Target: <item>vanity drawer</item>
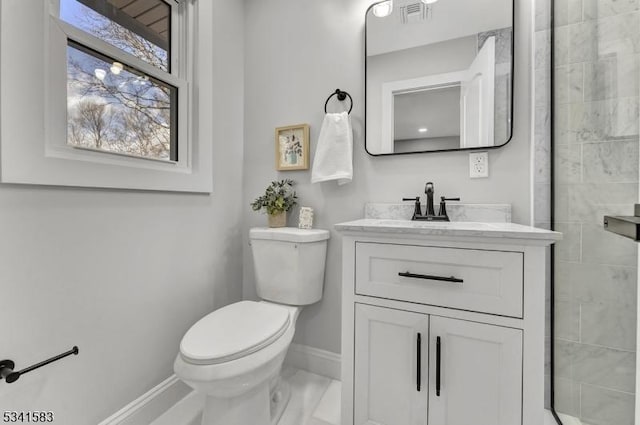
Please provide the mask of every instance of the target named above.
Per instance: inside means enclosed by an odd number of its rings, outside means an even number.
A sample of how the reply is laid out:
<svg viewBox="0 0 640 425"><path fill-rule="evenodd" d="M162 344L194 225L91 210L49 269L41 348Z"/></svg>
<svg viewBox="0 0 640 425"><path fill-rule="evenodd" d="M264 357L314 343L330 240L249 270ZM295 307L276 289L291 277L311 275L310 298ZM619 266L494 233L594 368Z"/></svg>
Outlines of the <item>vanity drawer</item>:
<svg viewBox="0 0 640 425"><path fill-rule="evenodd" d="M521 318L523 317L523 252L512 252L376 243L356 242L356 257L355 290L356 294L385 298Z"/></svg>

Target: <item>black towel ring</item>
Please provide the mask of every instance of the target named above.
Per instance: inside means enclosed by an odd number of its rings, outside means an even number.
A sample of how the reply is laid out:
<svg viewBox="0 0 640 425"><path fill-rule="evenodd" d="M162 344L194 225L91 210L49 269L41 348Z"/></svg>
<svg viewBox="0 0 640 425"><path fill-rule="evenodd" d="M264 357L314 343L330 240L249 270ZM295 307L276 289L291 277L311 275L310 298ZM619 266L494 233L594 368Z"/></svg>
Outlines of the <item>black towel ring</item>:
<svg viewBox="0 0 640 425"><path fill-rule="evenodd" d="M349 93L345 91L339 90L341 89L337 89L326 99L324 110L326 114L327 112L327 106L329 102L329 101L333 96L337 96L338 101L343 101L348 97L351 103L351 105L348 111L348 114L350 114L353 108L353 100Z"/></svg>

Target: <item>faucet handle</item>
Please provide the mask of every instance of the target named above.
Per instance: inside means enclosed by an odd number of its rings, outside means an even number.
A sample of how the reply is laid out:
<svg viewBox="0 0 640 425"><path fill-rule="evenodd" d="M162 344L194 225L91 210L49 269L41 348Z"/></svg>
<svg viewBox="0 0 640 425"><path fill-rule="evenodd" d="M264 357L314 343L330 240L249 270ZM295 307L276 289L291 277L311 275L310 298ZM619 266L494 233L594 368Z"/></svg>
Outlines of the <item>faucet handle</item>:
<svg viewBox="0 0 640 425"><path fill-rule="evenodd" d="M445 196L441 196L440 208L439 209L438 216L442 216L447 217L447 222L448 220L448 215L446 209L446 201L460 201L460 197L452 198L446 198Z"/></svg>
<svg viewBox="0 0 640 425"><path fill-rule="evenodd" d="M415 196L417 197L408 198L404 197L401 199L404 201L413 201L415 202L414 206L414 210L412 218L412 220L416 220L416 216L417 217L422 215L421 205L419 196Z"/></svg>

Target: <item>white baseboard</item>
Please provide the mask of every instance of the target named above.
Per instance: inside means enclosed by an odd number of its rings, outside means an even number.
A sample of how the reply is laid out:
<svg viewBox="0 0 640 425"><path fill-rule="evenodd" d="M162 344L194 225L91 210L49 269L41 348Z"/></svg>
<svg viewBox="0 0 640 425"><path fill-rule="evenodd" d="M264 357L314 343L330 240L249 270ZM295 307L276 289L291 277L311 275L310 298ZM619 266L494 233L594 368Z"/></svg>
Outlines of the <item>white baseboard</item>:
<svg viewBox="0 0 640 425"><path fill-rule="evenodd" d="M174 375L164 381L98 424L99 425L147 425L156 419L190 393L191 389Z"/></svg>
<svg viewBox="0 0 640 425"><path fill-rule="evenodd" d="M191 389L174 375L164 381L98 424L99 425L148 425L191 393ZM341 380L341 355L302 344L291 344L285 359L285 364L300 369L337 380Z"/></svg>
<svg viewBox="0 0 640 425"><path fill-rule="evenodd" d="M285 364L296 368L301 369L336 380L341 380L341 356L338 354L306 345L292 343L289 349L284 362Z"/></svg>

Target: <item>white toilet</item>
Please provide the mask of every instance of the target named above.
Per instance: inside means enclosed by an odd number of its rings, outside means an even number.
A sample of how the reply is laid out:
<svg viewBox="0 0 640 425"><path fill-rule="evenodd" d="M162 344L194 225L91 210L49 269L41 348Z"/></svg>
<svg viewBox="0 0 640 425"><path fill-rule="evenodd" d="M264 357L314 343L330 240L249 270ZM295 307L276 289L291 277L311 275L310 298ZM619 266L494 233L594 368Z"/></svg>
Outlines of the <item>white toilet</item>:
<svg viewBox="0 0 640 425"><path fill-rule="evenodd" d="M306 230L294 228L251 228L250 236L258 296L264 301L243 301L223 307L202 318L189 329L181 341L179 353L173 365L176 375L195 390L207 395L201 425L275 425L287 404L291 392L279 376L283 361L294 334L296 321L302 306L315 303L322 298L328 231L316 229Z"/></svg>

